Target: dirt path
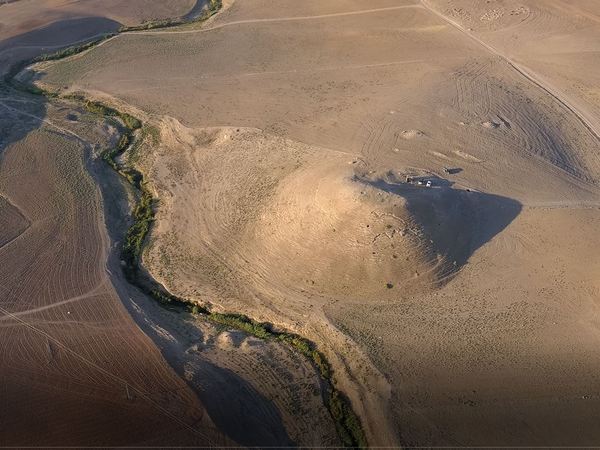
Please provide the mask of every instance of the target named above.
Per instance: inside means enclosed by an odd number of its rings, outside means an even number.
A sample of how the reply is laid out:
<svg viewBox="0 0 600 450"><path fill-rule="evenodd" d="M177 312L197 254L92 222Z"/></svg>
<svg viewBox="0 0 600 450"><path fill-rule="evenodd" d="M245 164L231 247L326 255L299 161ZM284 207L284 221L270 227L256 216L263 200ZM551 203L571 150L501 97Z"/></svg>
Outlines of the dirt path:
<svg viewBox="0 0 600 450"><path fill-rule="evenodd" d="M306 21L331 18L369 14L380 12L412 8L423 8L418 3L411 5L404 5L391 7L370 9L357 11L346 12L309 16L288 17L257 19L251 19L229 22L209 27L202 27L197 29L173 31L165 30L136 31L118 34L99 43L95 48L99 48L120 37L130 35L144 35L149 36L165 34L171 35L182 34L190 34L203 33L237 25L261 23L274 23L287 22ZM79 56L87 52L82 52Z"/></svg>
<svg viewBox="0 0 600 450"><path fill-rule="evenodd" d="M37 313L86 299L103 295L103 289L107 288L106 284L108 280L101 280L98 285L84 294L76 296L60 301L40 307L25 310L15 313L11 313L0 316L0 322L20 317Z"/></svg>
<svg viewBox="0 0 600 450"><path fill-rule="evenodd" d="M169 31L161 31L135 32L131 34L139 35L168 34L191 34L211 31L237 25L261 23L272 23L287 22L306 21L331 18L369 14L387 11L391 11L410 8L421 8L422 6L417 3L412 5L405 5L390 7L370 9L355 11L309 16L285 17L273 18L251 19L229 22L209 27L191 30Z"/></svg>

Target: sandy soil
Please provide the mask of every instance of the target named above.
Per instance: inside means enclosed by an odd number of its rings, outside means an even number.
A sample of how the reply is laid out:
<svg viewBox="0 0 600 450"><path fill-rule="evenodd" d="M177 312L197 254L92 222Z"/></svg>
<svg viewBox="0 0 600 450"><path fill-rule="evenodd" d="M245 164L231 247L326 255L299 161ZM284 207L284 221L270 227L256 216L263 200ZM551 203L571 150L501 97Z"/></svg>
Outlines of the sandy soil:
<svg viewBox="0 0 600 450"><path fill-rule="evenodd" d="M266 2L247 0L236 2L203 29L124 35L72 59L36 67L44 84L115 97L145 111L161 132L161 146L134 161L145 171L161 201L156 229L144 260L150 271L173 291L297 330L317 341L334 364L340 384L362 417L371 445L598 445L600 432L595 424L600 402L597 390L598 356L598 244L600 155L597 135L598 103L588 87L572 95L571 83L594 86L593 64L582 57L541 56L538 44L519 46L518 41L563 40L563 49L595 36L589 25L598 12L594 3L582 3L577 11L561 1L528 1L522 10L508 2L370 2L368 7L351 0ZM553 14L556 25L520 19L520 11L562 8L564 20ZM432 189L404 184L405 176L431 178ZM509 34L518 36L509 55L497 43ZM478 26L469 26L466 17L478 17Z"/></svg>
<svg viewBox="0 0 600 450"><path fill-rule="evenodd" d="M598 132L600 128L600 98L598 88L600 84L597 41L600 37L600 13L596 2L587 0L573 2L565 0L533 1L495 1L482 5L478 2L459 0L430 0L426 2L468 31L475 37L482 40L494 50L507 57L525 72L536 77L544 87L576 110L583 119Z"/></svg>
<svg viewBox="0 0 600 450"><path fill-rule="evenodd" d="M138 325L153 340L169 363L194 391L219 430L240 446L339 446L339 441L332 420L322 398L320 382L314 366L304 357L275 341L266 342L188 314L163 308L131 286L121 274L119 251L110 254L108 265L119 294ZM125 200L128 194L121 191L122 180L106 164L100 163L95 166L95 176L102 190L108 227L112 240L120 242L127 227L126 215L129 206Z"/></svg>

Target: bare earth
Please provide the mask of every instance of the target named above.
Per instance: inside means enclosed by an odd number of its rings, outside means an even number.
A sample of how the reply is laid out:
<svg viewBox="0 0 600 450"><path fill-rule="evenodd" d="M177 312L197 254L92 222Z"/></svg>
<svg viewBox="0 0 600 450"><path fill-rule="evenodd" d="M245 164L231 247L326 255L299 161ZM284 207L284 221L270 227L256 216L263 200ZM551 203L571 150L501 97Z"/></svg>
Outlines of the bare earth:
<svg viewBox="0 0 600 450"><path fill-rule="evenodd" d="M600 233L600 101L597 90L600 5L593 1L513 0L372 0L367 4L354 0L248 0L225 2L225 10L200 27L119 35L86 52L63 61L35 65L33 74L40 84L67 92L82 91L132 110L158 129L161 141L126 157L145 173L160 204L143 265L173 293L225 310L241 312L300 333L315 341L333 363L338 384L361 417L370 445L556 446L599 445L600 303ZM289 407L255 377L232 362L242 354L255 364L269 351L286 367L301 367L292 376L310 392L309 370L280 348L254 351L252 339L217 333L213 341L198 338L214 333L200 325L173 323L144 305L134 317L150 316L144 330L157 342L156 323L191 353L201 352L203 364L190 355L183 373L221 431L238 443L235 432L223 425L197 380L219 379L224 368L249 381L280 412L288 437L296 440L312 427L310 420L293 429ZM16 182L3 178L0 207L15 230L0 239L16 239L0 249L0 255L36 228L26 227L20 216L34 224L34 213L24 209ZM97 276L85 275L63 298L77 298L94 288ZM432 188L405 183L406 176L432 179ZM39 306L9 299L16 312ZM177 372L177 351L162 349ZM27 147L41 131L35 131L14 146ZM320 429L318 441L334 442L326 429ZM11 167L10 152L5 154L1 171ZM198 346L180 336L186 328ZM275 417L270 406L263 409L265 417ZM94 265L83 273L104 273Z"/></svg>
<svg viewBox="0 0 600 450"><path fill-rule="evenodd" d="M0 266L0 327L3 331L0 371L3 404L0 416L0 445L89 446L221 446L340 445L334 424L324 405L316 369L306 358L277 342L265 342L158 307L123 280L118 257L118 242L129 224L124 219L131 193L125 191L123 181L97 157L99 150L115 145L117 129L68 102L52 102L0 86L0 258L11 263ZM4 73L19 60L116 30L121 24L102 18L79 18L85 6L98 13L97 2L53 4L44 13L25 0L16 8L3 7L2 13L14 14L8 24L32 28L23 34L11 36L11 28L1 27L0 56L7 62L0 71ZM140 2L113 2L101 14L139 12L153 14L162 9L153 1L144 9ZM61 11L67 19L45 25L37 22L21 23L19 16L53 18L47 11ZM177 13L174 2L164 10L165 18ZM134 15L124 23L137 23L149 17Z"/></svg>
<svg viewBox="0 0 600 450"><path fill-rule="evenodd" d="M24 95L2 86L0 100L0 256L0 317L2 336L0 375L2 394L2 410L0 414L0 444L6 446L157 445L227 445L232 443L218 431L195 394L164 360L155 344L140 330L124 307L106 267L110 244L106 231L100 192L88 172L92 150L109 145L115 130L97 125L95 119L63 105L49 105L38 97ZM33 2L25 0L0 6L0 71L2 75L17 61L118 28L119 23L102 17L88 18L92 14L107 10L91 2Z"/></svg>

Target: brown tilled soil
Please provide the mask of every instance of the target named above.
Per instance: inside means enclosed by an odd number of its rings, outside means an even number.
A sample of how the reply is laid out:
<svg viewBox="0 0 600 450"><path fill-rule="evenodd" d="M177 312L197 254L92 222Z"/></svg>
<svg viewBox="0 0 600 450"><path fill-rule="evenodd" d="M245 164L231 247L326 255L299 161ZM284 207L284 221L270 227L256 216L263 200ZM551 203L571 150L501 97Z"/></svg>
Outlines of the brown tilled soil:
<svg viewBox="0 0 600 450"><path fill-rule="evenodd" d="M127 157L146 174L159 201L155 228L143 260L148 270L174 292L225 310L243 312L299 332L316 341L333 363L339 384L361 416L371 445L597 445L600 441L596 418L600 412L598 340L599 259L597 255L600 196L599 102L594 93L594 50L599 10L595 2L525 0L518 5L510 1L373 1L366 5L355 0L293 1L227 1L225 10L202 27L122 35L71 59L38 65L34 75L47 85L130 104L159 130L160 142ZM406 182L407 178L432 181L432 188ZM206 373L192 365L187 379Z"/></svg>
<svg viewBox="0 0 600 450"><path fill-rule="evenodd" d="M2 410L0 414L1 445L107 445L224 444L228 442L221 436L194 394L166 363L153 343L134 323L115 292L105 265L109 244L104 227L99 190L85 169L90 149L82 140L107 145L106 134L91 121L76 129L81 138L61 129L67 111L46 104L41 111L38 99L22 96L17 109L2 103L2 117L12 123L13 132L3 136L8 142L2 153L0 188L3 196L0 220L11 231L2 230L3 244L0 248L0 309ZM34 118L43 113L44 125Z"/></svg>
<svg viewBox="0 0 600 450"><path fill-rule="evenodd" d="M100 193L86 169L92 148L108 146L115 129L97 127L96 119L62 106L50 105L35 97L23 95L3 87L0 96L0 245L0 317L2 337L0 373L2 397L0 444L6 446L159 445L176 444L187 445L230 444L217 430L196 396L167 364L153 342L141 332L124 308L105 267L109 244L104 225ZM102 11L86 2L30 2L26 0L3 6L0 15L0 72L5 73L14 62L117 28L119 23L101 17L87 18Z"/></svg>

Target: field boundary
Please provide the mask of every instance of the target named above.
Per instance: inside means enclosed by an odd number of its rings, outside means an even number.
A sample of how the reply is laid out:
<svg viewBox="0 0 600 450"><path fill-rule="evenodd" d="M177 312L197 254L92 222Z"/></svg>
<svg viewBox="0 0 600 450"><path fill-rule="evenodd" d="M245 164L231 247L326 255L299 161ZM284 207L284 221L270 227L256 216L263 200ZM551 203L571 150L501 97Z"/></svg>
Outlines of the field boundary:
<svg viewBox="0 0 600 450"><path fill-rule="evenodd" d="M130 165L120 162L119 158L129 150L143 144L144 138L149 134L149 128L139 119L110 105L87 97L81 93L62 95L58 92L36 86L18 79L18 74L30 65L41 62L59 60L82 53L119 34L139 31L174 27L188 23L205 21L218 12L222 5L222 0L210 0L208 10L197 19L185 22L182 18L161 20L132 27L123 27L116 33L105 34L93 41L69 47L54 53L41 55L14 65L4 77L5 83L18 90L45 97L69 101L79 104L91 113L117 126L119 138L115 147L106 149L100 153L101 158L115 171L120 174L135 191L137 199L131 210L132 223L128 228L121 246L121 264L124 275L128 282L168 309L190 312L194 316L210 321L228 329L235 329L264 340L278 341L305 356L315 368L320 380L323 401L333 420L339 437L344 446L352 448L367 448L368 444L360 420L352 408L349 398L335 386L334 374L329 362L323 353L319 351L315 343L295 333L275 327L271 323L257 321L244 314L214 312L210 303L201 304L174 295L142 269L141 255L155 219L155 207L158 200L153 195L143 173Z"/></svg>

